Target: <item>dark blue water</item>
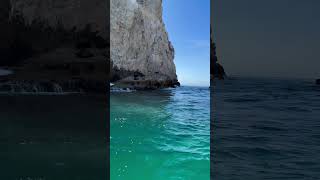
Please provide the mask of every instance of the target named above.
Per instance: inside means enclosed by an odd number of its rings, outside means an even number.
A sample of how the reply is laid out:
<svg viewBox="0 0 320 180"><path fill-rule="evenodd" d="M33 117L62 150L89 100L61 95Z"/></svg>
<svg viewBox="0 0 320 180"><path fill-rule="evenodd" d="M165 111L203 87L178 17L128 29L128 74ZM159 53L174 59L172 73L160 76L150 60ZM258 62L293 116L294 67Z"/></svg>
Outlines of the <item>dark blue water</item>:
<svg viewBox="0 0 320 180"><path fill-rule="evenodd" d="M233 79L217 83L211 94L213 125L213 133L211 154L213 159L211 167L213 179L222 180L253 180L270 179L274 180L281 179L299 180L304 179L320 179L320 86L316 86L312 80L290 80L268 79Z"/></svg>
<svg viewBox="0 0 320 180"><path fill-rule="evenodd" d="M106 96L92 96L72 95L68 96L58 95L8 95L0 94L0 180L100 180L108 178L109 161L108 156L108 142L107 127L109 122L107 120L107 106L105 102Z"/></svg>

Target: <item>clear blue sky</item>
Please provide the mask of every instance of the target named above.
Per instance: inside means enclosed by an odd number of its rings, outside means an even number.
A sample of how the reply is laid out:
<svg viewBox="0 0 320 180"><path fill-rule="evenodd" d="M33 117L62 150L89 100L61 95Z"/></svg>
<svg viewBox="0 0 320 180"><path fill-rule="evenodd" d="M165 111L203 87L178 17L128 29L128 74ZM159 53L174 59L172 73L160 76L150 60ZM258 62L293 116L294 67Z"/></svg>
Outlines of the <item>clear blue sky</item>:
<svg viewBox="0 0 320 180"><path fill-rule="evenodd" d="M205 86L209 86L210 82L210 0L163 0L163 16L165 25L169 35L169 38L175 49L175 59L174 59L176 66L178 78L181 84L182 85Z"/></svg>

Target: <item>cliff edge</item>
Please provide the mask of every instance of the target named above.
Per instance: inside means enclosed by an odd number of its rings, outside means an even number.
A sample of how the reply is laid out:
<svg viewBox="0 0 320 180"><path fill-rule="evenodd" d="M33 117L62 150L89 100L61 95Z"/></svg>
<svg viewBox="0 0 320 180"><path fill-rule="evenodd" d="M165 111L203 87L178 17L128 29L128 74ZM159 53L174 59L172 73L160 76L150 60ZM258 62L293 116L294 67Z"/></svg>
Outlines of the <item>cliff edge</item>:
<svg viewBox="0 0 320 180"><path fill-rule="evenodd" d="M111 0L110 36L111 64L111 82L120 87L131 87L137 89L152 89L168 87L174 87L179 84L177 79L176 70L174 62L174 49L168 37L162 17L162 0Z"/></svg>

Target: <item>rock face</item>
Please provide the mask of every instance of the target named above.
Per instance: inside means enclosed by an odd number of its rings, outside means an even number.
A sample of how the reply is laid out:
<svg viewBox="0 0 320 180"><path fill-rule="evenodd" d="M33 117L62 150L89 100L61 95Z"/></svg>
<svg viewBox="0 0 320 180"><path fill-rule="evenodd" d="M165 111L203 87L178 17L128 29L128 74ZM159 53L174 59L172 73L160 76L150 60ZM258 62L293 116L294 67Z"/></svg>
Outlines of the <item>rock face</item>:
<svg viewBox="0 0 320 180"><path fill-rule="evenodd" d="M218 59L216 53L216 48L215 44L212 39L212 36L211 39L211 65L210 69L211 73L211 79L215 79L216 78L220 79L224 79L226 75L225 71L222 65L218 63ZM211 32L212 34L212 31Z"/></svg>
<svg viewBox="0 0 320 180"><path fill-rule="evenodd" d="M88 24L92 26L92 30L97 31L101 34L106 35L107 31L106 30L107 25L106 16L107 1L101 0L41 0L11 0L11 16L16 16L14 15L21 14L24 18L26 23L30 24L34 21L42 21L47 22L49 26L53 26L62 25L65 29L70 30L73 28L80 29L84 29Z"/></svg>
<svg viewBox="0 0 320 180"><path fill-rule="evenodd" d="M60 91L60 88L53 88L60 86L62 90L101 93L106 94L109 69L109 35L108 26L109 14L107 10L110 7L108 1L102 0L8 0L4 0L3 3L6 7L0 17L2 27L0 31L0 37L7 38L0 42L1 49L0 50L0 66L4 66L13 71L14 73L7 76L0 76L0 89L6 89L10 86L12 92L21 91L29 91L31 88L34 91Z"/></svg>
<svg viewBox="0 0 320 180"><path fill-rule="evenodd" d="M168 37L162 17L162 0L111 0L111 15L110 22L111 30L110 34L111 70L111 81L118 85L134 87L135 88L158 88L179 85L177 78L175 66L173 61L174 57L174 49Z"/></svg>

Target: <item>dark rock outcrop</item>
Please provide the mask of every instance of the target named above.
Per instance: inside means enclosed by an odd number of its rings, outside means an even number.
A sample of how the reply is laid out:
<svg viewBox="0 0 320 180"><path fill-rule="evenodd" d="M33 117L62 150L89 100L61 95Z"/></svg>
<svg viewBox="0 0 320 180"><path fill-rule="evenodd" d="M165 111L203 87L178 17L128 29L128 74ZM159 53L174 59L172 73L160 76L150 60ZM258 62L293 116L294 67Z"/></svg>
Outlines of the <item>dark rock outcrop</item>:
<svg viewBox="0 0 320 180"><path fill-rule="evenodd" d="M1 76L0 80L3 85L9 84L19 89L19 85L25 85L29 83L29 87L42 87L43 84L54 84L59 86L64 90L71 89L75 91L106 93L107 89L107 85L109 69L109 34L106 27L109 26L106 19L108 17L106 9L109 5L108 1L92 0L94 1L80 0L59 0L55 1L47 0L5 0L0 3L5 3L6 7L0 17L2 27L0 35L4 40L0 42L0 66L6 66L15 73L7 76ZM44 89L50 89L43 85ZM31 88L24 88L27 90Z"/></svg>
<svg viewBox="0 0 320 180"><path fill-rule="evenodd" d="M212 37L210 38L211 40L211 65L210 67L211 79L223 79L227 76L226 75L225 71L222 65L218 63L218 59L216 53L216 48L215 44L212 39ZM212 36L212 32L211 30L211 34Z"/></svg>
<svg viewBox="0 0 320 180"><path fill-rule="evenodd" d="M317 79L316 82L317 85L320 85L320 79Z"/></svg>

